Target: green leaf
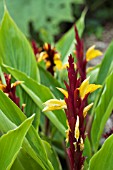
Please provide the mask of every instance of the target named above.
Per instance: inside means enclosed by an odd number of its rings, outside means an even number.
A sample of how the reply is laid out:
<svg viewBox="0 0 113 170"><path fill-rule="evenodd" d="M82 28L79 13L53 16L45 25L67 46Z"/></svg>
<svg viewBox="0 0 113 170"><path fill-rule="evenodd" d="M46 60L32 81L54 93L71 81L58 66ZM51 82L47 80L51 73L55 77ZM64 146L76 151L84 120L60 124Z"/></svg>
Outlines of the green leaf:
<svg viewBox="0 0 113 170"><path fill-rule="evenodd" d="M86 158L86 162L89 162L90 159L92 154L90 141L89 140L87 136L84 143L85 148L84 146L84 149L83 154Z"/></svg>
<svg viewBox="0 0 113 170"><path fill-rule="evenodd" d="M45 141L43 141L44 145L45 148L49 159L51 161L54 168L54 170L62 170L62 168L60 162L56 153L50 145L50 144Z"/></svg>
<svg viewBox="0 0 113 170"><path fill-rule="evenodd" d="M66 63L68 59L68 57L73 51L74 47L75 43L74 45L75 40L75 36L74 27L73 27L64 35L63 36L56 44L56 48L61 54L61 61L62 59L63 63ZM76 25L78 29L79 35L81 36L83 32L84 28L84 21L86 13L86 8L82 13L80 18L76 23Z"/></svg>
<svg viewBox="0 0 113 170"><path fill-rule="evenodd" d="M24 81L24 83L20 85L22 86L22 87L25 91L30 97L38 107L42 110L43 108L43 103L48 100L52 98L53 98L53 96L49 89L46 87L42 85L37 83L37 82L30 78L29 78L23 73L15 69L13 69L9 67L4 65L4 66L11 75L13 75L14 78L18 80ZM61 110L57 111L56 110L54 115L54 113L50 111L48 112L44 112L44 113L51 121L64 136L65 136L66 117L64 112Z"/></svg>
<svg viewBox="0 0 113 170"><path fill-rule="evenodd" d="M113 168L113 135L111 135L105 142L100 150L91 158L89 166L89 170L101 170L99 169L106 170L112 170Z"/></svg>
<svg viewBox="0 0 113 170"><path fill-rule="evenodd" d="M54 34L54 35L58 33L59 31L59 23L63 22L61 21L65 21L72 22L74 19L72 13L71 3L74 2L75 4L75 0L60 0L56 1L50 0L47 1L43 0L37 0L39 1L33 0L29 1L29 4L28 1L19 0L5 0L7 7L13 18L21 30L28 36L29 34L29 24L32 23L33 27L37 32L38 29L38 31L42 29L49 34L48 37ZM0 20L3 13L3 0L1 0L0 3ZM21 8L21 13L20 11ZM60 12L55 12L58 11ZM45 7L44 5L45 3Z"/></svg>
<svg viewBox="0 0 113 170"><path fill-rule="evenodd" d="M34 56L33 51L30 46L29 42L27 41L25 37L17 27L14 22L11 18L6 10L5 11L4 16L2 22L0 30L0 60L4 61L2 62L8 65L18 69L25 73L29 76L36 80L38 80L38 71L36 61Z"/></svg>
<svg viewBox="0 0 113 170"><path fill-rule="evenodd" d="M34 159L43 167L48 170L53 170L53 168L50 162L47 157L47 155L41 140L38 134L35 129L34 129L32 125L28 132L26 138L27 136L27 142L25 139L25 143L24 141L23 146L28 154ZM23 113L9 98L1 91L0 92L0 102L1 100L0 108L2 112L3 112L5 116L4 120L5 120L9 119L12 123L17 125L17 126L21 123L26 119L26 117ZM12 125L13 124L9 125L12 126ZM2 126L4 126L3 124Z"/></svg>
<svg viewBox="0 0 113 170"><path fill-rule="evenodd" d="M112 41L109 46L106 52L103 60L101 64L99 72L97 78L97 83L99 84L103 84L108 74L111 64L113 61L113 41Z"/></svg>
<svg viewBox="0 0 113 170"><path fill-rule="evenodd" d="M31 117L26 120L17 128L8 132L7 134L3 135L0 139L0 169L3 170L9 170L17 155L20 149L25 136L32 123L34 116Z"/></svg>
<svg viewBox="0 0 113 170"><path fill-rule="evenodd" d="M22 149L20 151L21 153L23 148L25 152L26 151L26 155L23 156L23 153L19 154L18 158L19 157L20 158L16 161L15 159L16 163L15 162L14 165L15 168L15 164L19 164L17 166L21 169L23 167L25 167L25 165L24 165L19 161L23 159L23 158L24 156L24 161L25 160L27 159L26 156L27 155L29 155L29 160L30 158L29 163L31 160L33 164L35 163L37 167L41 167L40 166L44 168L42 169L45 169L43 164L40 159L36 156L36 154L31 147L27 140L26 138L23 142ZM6 116L0 109L0 129L2 132L3 133L7 133L8 131L17 127L12 121L11 123L11 120L6 117ZM38 140L37 141L38 143Z"/></svg>
<svg viewBox="0 0 113 170"><path fill-rule="evenodd" d="M17 157L11 168L11 170L16 170L14 169L19 170L32 170L30 169L35 170L37 169L38 170L43 170L43 168L42 168L36 163L34 159L31 158L23 148L22 148L20 152L19 152Z"/></svg>
<svg viewBox="0 0 113 170"><path fill-rule="evenodd" d="M112 86L113 78L113 72L112 74L108 76L105 82L105 87L103 87L102 95L101 93L99 99L98 104L95 109L95 114L92 127L91 134L92 141L95 152L97 150L99 145L99 141L100 139L105 126L106 122L108 119L112 111L113 107L113 90Z"/></svg>

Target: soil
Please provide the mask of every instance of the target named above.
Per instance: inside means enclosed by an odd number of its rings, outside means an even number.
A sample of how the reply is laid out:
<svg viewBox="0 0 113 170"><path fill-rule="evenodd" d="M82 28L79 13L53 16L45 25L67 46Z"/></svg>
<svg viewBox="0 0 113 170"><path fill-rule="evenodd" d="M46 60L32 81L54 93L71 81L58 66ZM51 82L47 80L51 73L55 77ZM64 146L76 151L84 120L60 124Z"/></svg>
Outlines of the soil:
<svg viewBox="0 0 113 170"><path fill-rule="evenodd" d="M91 62L90 60L89 66L94 66L100 63L104 55L106 50L110 43L113 39L113 23L107 23L104 27L102 34L101 39L98 39L95 34L91 34L89 37L86 33L83 38L84 39L85 49L87 49L93 45L96 45L96 48L103 52L103 56L97 58L92 60Z"/></svg>

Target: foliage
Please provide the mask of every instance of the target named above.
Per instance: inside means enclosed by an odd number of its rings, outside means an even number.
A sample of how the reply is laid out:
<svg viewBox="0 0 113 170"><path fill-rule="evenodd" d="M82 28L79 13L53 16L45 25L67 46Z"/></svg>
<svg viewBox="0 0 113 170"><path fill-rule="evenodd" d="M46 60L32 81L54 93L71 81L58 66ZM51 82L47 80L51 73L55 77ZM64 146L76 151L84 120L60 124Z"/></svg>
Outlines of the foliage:
<svg viewBox="0 0 113 170"><path fill-rule="evenodd" d="M11 14L12 17L15 21L23 33L29 36L30 32L31 29L33 33L34 32L40 32L39 36L39 39L44 39L44 41L46 37L46 41L49 42L53 41L53 35L54 35L58 34L60 30L59 25L62 22L74 22L74 18L72 14L72 11L71 4L74 3L76 4L83 3L82 0L81 1L75 0L77 1L71 0L66 0L68 1L62 0L57 1L49 0L37 0L39 1L33 0L29 1L29 2L25 0L15 0L9 1L11 0L6 0L6 4L8 9ZM3 0L0 0L0 19L2 18L3 12ZM38 37L34 37L37 39L38 39ZM40 34L41 35L43 36L40 37ZM21 8L21 13L20 11ZM58 11L60 12L55 12ZM42 12L43 10L43 14Z"/></svg>

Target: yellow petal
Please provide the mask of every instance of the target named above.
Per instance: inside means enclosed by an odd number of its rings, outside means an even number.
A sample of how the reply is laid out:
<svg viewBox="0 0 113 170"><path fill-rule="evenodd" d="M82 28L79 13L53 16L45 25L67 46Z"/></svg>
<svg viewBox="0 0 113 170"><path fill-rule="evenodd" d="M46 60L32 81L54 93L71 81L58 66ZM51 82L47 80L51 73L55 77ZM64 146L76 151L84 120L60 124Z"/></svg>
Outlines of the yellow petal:
<svg viewBox="0 0 113 170"><path fill-rule="evenodd" d="M91 93L98 89L99 88L103 87L101 85L89 84L88 88L86 90L86 94Z"/></svg>
<svg viewBox="0 0 113 170"><path fill-rule="evenodd" d="M68 98L68 92L65 90L61 88L59 88L57 87L58 90L63 94L64 94L65 97Z"/></svg>
<svg viewBox="0 0 113 170"><path fill-rule="evenodd" d="M51 99L49 100L44 103L45 107L43 110L43 112L48 111L57 110L62 109L66 109L67 108L66 104L64 100Z"/></svg>
<svg viewBox="0 0 113 170"><path fill-rule="evenodd" d="M84 149L84 145L82 137L80 139L80 144L79 142L80 147L80 151L83 151Z"/></svg>
<svg viewBox="0 0 113 170"><path fill-rule="evenodd" d="M45 52L41 52L39 56L38 57L38 62L40 62L48 57L48 54Z"/></svg>
<svg viewBox="0 0 113 170"><path fill-rule="evenodd" d="M49 47L48 43L45 43L43 47L46 51L47 49L48 51Z"/></svg>
<svg viewBox="0 0 113 170"><path fill-rule="evenodd" d="M54 55L54 62L56 60L60 60L60 55L61 54L57 53L55 54Z"/></svg>
<svg viewBox="0 0 113 170"><path fill-rule="evenodd" d="M0 90L4 91L6 87L6 85L0 84Z"/></svg>
<svg viewBox="0 0 113 170"><path fill-rule="evenodd" d="M78 140L80 135L79 126L79 117L77 115L77 118L75 126L75 135L74 136L78 142Z"/></svg>
<svg viewBox="0 0 113 170"><path fill-rule="evenodd" d="M86 94L91 93L98 89L99 88L103 87L101 85L89 84L89 76L88 78L84 80L79 88L78 88L80 93L80 97L83 99L84 98Z"/></svg>
<svg viewBox="0 0 113 170"><path fill-rule="evenodd" d="M17 81L11 84L11 88L23 83L25 82L23 81Z"/></svg>
<svg viewBox="0 0 113 170"><path fill-rule="evenodd" d="M47 70L51 65L51 62L50 61L46 61L46 66Z"/></svg>
<svg viewBox="0 0 113 170"><path fill-rule="evenodd" d="M88 105L84 108L83 113L84 118L86 116L88 111L90 110L93 105L93 103L92 103Z"/></svg>
<svg viewBox="0 0 113 170"><path fill-rule="evenodd" d="M77 142L74 142L73 144L75 148L75 152L77 149Z"/></svg>
<svg viewBox="0 0 113 170"><path fill-rule="evenodd" d="M55 71L56 69L61 70L62 68L62 64L61 60L55 60L54 63L56 66L55 67Z"/></svg>
<svg viewBox="0 0 113 170"><path fill-rule="evenodd" d="M81 85L78 89L79 89L80 95L82 99L85 97L86 93L86 89L88 88L89 82L89 77L83 81Z"/></svg>
<svg viewBox="0 0 113 170"><path fill-rule="evenodd" d="M66 132L66 140L65 140L67 144L69 141L69 133L71 130L67 119L66 121L68 129L64 132Z"/></svg>
<svg viewBox="0 0 113 170"><path fill-rule="evenodd" d="M102 55L103 53L100 51L95 49L95 45L92 46L87 50L86 55L86 60L89 61L97 57Z"/></svg>

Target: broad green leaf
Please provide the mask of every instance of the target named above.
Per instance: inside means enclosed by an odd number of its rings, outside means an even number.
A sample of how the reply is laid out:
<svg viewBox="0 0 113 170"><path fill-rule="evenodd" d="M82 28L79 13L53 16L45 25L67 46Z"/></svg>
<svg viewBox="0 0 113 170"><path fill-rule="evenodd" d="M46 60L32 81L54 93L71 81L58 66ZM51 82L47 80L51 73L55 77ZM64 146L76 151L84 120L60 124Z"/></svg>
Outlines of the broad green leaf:
<svg viewBox="0 0 113 170"><path fill-rule="evenodd" d="M112 170L113 168L113 135L111 135L105 142L100 150L91 158L89 166L89 170Z"/></svg>
<svg viewBox="0 0 113 170"><path fill-rule="evenodd" d="M28 2L29 1L17 0L5 0L7 7L13 18L21 30L28 36L30 32L29 31L30 23L32 23L33 27L35 30L36 31L42 30L43 29L48 36L49 37L54 34L54 35L58 34L59 30L59 23L63 22L61 21L66 21L71 22L75 19L74 18L72 14L72 10L71 5L72 1L74 4L77 1L78 4L78 0L57 0L57 1L50 0L44 1L46 0L31 0ZM0 0L0 20L3 13L3 0ZM79 0L79 1L83 1L81 0ZM20 11L21 8L21 13ZM40 34L39 35L40 37Z"/></svg>
<svg viewBox="0 0 113 170"><path fill-rule="evenodd" d="M84 143L84 149L83 154L86 158L86 162L88 163L90 159L92 154L90 141L89 140L87 136Z"/></svg>
<svg viewBox="0 0 113 170"><path fill-rule="evenodd" d="M42 84L50 88L50 89L57 99L58 98L63 98L63 95L61 93L61 91L60 93L56 87L61 87L60 83L48 72L42 67L41 66L41 65L38 66L40 73L40 80Z"/></svg>
<svg viewBox="0 0 113 170"><path fill-rule="evenodd" d="M74 27L73 27L56 43L56 48L61 54L61 61L62 59L63 63L66 63L68 59L68 57L73 51L74 47L75 43L74 45L75 40L75 36ZM80 18L76 23L76 25L78 29L79 34L81 37L84 29L84 21L86 13L86 8L82 13Z"/></svg>
<svg viewBox="0 0 113 170"><path fill-rule="evenodd" d="M7 11L5 10L4 16L2 22L0 29L0 60L4 61L2 62L8 65L18 69L25 73L29 76L36 80L38 80L38 71L36 61L34 56L33 51L31 48L29 43L25 37L18 28L15 24L11 17L9 15Z"/></svg>
<svg viewBox="0 0 113 170"><path fill-rule="evenodd" d="M109 46L106 52L103 60L101 64L99 72L97 78L97 83L99 84L103 84L103 83L105 80L108 74L111 64L113 61L113 41L112 41Z"/></svg>
<svg viewBox="0 0 113 170"><path fill-rule="evenodd" d="M16 159L13 164L11 168L11 170L16 170L14 169L19 170L25 170L20 161L16 158ZM28 162L28 164L29 164L29 163ZM28 168L28 170L29 170L29 169Z"/></svg>
<svg viewBox="0 0 113 170"><path fill-rule="evenodd" d="M24 165L20 162L21 159L22 161L24 156L24 158L25 161L28 154L29 156L29 163L31 160L33 164L35 164L38 168L40 167L44 167L41 169L45 169L44 165L43 164L39 158L38 158L36 154L31 147L27 140L28 139L24 139L23 143L22 148L19 153L21 154L18 155L19 159L17 158L19 160L15 160L16 162L13 167L18 166L20 169L26 166ZM2 131L2 133L7 133L8 131L13 129L17 127L12 121L11 123L11 120L6 117L6 116L0 109L0 131ZM23 154L22 150L23 148L25 153L26 152L23 157Z"/></svg>
<svg viewBox="0 0 113 170"><path fill-rule="evenodd" d="M24 83L20 85L22 86L22 87L25 91L30 97L38 107L42 110L43 108L43 103L48 100L54 97L48 88L40 84L39 84L35 81L29 77L28 77L23 73L15 69L13 69L9 67L4 65L8 72L12 75L13 75L14 78L18 80L24 81ZM57 111L54 112L54 113L50 111L48 112L44 112L44 113L51 121L64 136L65 136L66 117L64 112L61 110Z"/></svg>
<svg viewBox="0 0 113 170"><path fill-rule="evenodd" d="M62 168L57 155L53 148L45 141L43 141L44 145L45 148L49 159L51 161L54 168L54 170L62 170Z"/></svg>
<svg viewBox="0 0 113 170"><path fill-rule="evenodd" d="M42 162L45 167L45 169L49 170L53 170L53 168L50 162L47 157L47 155L42 142L38 134L35 129L34 129L32 125L28 132L26 137L28 141L24 140L26 141L22 144L25 146L23 146L26 150L27 153L31 155L31 158L32 156L34 160L35 159L38 163ZM10 121L18 126L21 123L26 119L26 117L23 113L9 98L1 91L0 92L0 102L1 100L0 108L3 113L4 113L5 117L7 117ZM29 149L30 147L30 151Z"/></svg>
<svg viewBox="0 0 113 170"><path fill-rule="evenodd" d="M44 169L40 167L35 161L35 160L30 157L23 148L22 148L20 152L19 152L17 157L11 168L11 170L37 170L35 169L39 170L43 170Z"/></svg>
<svg viewBox="0 0 113 170"><path fill-rule="evenodd" d="M20 149L25 136L32 123L33 119L34 116L31 117L26 120L17 128L8 132L8 133L3 135L0 139L0 169L3 170L9 170L17 155Z"/></svg>
<svg viewBox="0 0 113 170"><path fill-rule="evenodd" d="M102 95L101 93L100 96L98 104L96 108L95 109L95 113L92 127L91 134L92 141L95 152L97 150L99 145L99 141L101 137L102 133L104 129L105 124L111 113L113 108L113 90L112 86L113 78L113 73L110 75L109 75L105 82L105 87L103 89Z"/></svg>

